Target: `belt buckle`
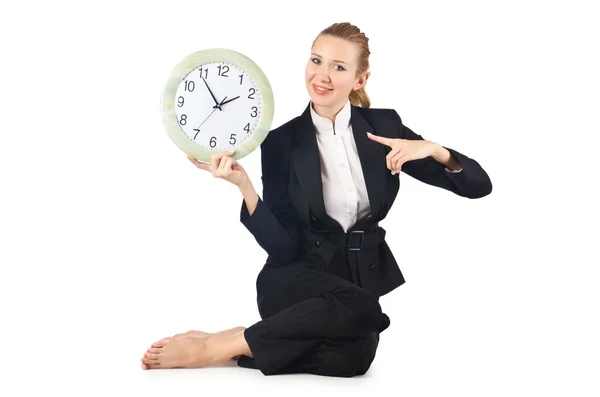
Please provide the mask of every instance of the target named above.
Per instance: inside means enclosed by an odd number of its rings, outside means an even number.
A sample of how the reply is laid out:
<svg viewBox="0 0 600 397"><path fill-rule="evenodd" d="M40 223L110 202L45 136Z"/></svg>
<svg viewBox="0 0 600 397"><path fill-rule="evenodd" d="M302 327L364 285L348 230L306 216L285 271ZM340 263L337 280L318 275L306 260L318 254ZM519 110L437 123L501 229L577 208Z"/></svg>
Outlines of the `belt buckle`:
<svg viewBox="0 0 600 397"><path fill-rule="evenodd" d="M353 231L349 232L348 237L347 246L349 251L361 251L363 244L363 237L365 232L363 230L359 230L357 231ZM352 246L352 238L354 234L356 234L360 235L359 243L358 247L356 247Z"/></svg>

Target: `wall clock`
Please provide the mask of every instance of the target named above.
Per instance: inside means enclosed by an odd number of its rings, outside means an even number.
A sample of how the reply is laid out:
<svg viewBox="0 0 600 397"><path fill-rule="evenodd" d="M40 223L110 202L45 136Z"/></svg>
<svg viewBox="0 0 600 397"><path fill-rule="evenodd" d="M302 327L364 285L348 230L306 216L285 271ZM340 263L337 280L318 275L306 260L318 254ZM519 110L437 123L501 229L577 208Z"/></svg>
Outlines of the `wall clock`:
<svg viewBox="0 0 600 397"><path fill-rule="evenodd" d="M184 152L203 162L210 163L211 156L219 152L235 150L234 158L238 160L246 156L259 147L266 137L271 127L274 111L273 93L267 77L257 64L245 55L229 49L216 48L202 50L187 56L176 65L169 76L160 101L162 122L171 140Z"/></svg>

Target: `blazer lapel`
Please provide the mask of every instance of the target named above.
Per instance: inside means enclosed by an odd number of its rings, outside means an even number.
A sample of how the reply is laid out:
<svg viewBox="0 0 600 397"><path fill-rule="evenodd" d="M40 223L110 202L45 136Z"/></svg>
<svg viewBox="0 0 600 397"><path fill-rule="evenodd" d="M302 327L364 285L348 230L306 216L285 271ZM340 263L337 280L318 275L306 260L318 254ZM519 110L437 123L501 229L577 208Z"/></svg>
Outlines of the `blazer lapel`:
<svg viewBox="0 0 600 397"><path fill-rule="evenodd" d="M310 114L310 103L299 118L294 129L294 145L291 151L291 160L298 178L301 189L305 192L309 202L309 206L315 216L333 228L341 230L339 223L329 216L326 212L323 195L321 172L320 154L316 138L316 130ZM382 163L385 170L385 158L386 154L384 146L368 138L366 132L376 133L373 128L366 120L356 106L351 106L351 122L355 141L368 193L372 217L376 216L379 212L384 191L385 175L382 171Z"/></svg>
<svg viewBox="0 0 600 397"><path fill-rule="evenodd" d="M377 131L368 122L364 117L359 107L351 106L351 121L353 133L361 165L367 189L371 211L371 215L374 219L379 213L384 195L386 170L387 170L385 158L387 154L385 146L368 138L367 132L377 135Z"/></svg>

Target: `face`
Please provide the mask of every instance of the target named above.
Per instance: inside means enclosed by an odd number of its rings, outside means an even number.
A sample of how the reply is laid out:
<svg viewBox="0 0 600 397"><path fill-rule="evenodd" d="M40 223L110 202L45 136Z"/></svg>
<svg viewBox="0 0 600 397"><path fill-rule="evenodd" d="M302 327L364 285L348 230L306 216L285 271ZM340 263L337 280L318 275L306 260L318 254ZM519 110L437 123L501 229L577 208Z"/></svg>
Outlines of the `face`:
<svg viewBox="0 0 600 397"><path fill-rule="evenodd" d="M306 88L312 100L316 107L339 109L345 104L351 91L362 87L366 82L366 76L356 76L358 56L358 48L355 44L343 39L322 34L315 42L306 66L305 77Z"/></svg>

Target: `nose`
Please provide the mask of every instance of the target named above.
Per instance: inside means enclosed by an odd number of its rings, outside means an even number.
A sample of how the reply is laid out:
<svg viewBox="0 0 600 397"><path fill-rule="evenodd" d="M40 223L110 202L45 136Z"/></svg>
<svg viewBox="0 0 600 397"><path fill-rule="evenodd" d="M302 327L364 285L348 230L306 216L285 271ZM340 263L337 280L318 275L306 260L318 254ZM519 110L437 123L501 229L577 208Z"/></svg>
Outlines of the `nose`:
<svg viewBox="0 0 600 397"><path fill-rule="evenodd" d="M324 75L320 74L319 73L318 80L319 83L328 84L330 83L330 80L328 75Z"/></svg>
<svg viewBox="0 0 600 397"><path fill-rule="evenodd" d="M329 72L328 68L324 67L319 67L318 71L317 72L317 76L320 82L329 82L330 80Z"/></svg>

